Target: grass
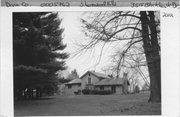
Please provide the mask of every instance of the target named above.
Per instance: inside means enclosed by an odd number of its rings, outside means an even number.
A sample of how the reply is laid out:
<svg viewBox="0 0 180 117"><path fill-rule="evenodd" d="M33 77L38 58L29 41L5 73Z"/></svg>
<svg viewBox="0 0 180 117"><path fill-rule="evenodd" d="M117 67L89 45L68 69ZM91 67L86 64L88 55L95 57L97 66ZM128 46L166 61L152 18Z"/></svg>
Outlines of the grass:
<svg viewBox="0 0 180 117"><path fill-rule="evenodd" d="M149 103L147 102L149 95L150 94L146 92L146 93L133 94L125 95L68 95L70 96L60 95L43 98L39 100L33 100L19 101L15 102L15 108L14 110L15 116L67 116L76 116L81 115L79 116L92 115L143 115L161 115L161 103Z"/></svg>

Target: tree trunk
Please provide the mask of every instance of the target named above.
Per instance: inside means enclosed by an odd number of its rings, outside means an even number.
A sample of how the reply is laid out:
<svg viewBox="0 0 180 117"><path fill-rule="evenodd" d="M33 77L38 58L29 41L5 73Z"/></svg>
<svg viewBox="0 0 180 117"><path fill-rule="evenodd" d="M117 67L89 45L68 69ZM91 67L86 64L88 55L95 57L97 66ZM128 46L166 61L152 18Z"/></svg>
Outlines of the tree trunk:
<svg viewBox="0 0 180 117"><path fill-rule="evenodd" d="M33 99L33 92L31 88L29 88L29 98L32 99Z"/></svg>
<svg viewBox="0 0 180 117"><path fill-rule="evenodd" d="M36 99L40 98L39 97L39 90L40 89L36 88Z"/></svg>
<svg viewBox="0 0 180 117"><path fill-rule="evenodd" d="M149 25L151 33L151 43L153 50L153 60L154 68L156 69L155 73L156 77L156 79L154 79L158 88L157 87L157 92L159 95L159 99L161 102L161 74L160 61L160 57L159 50L160 50L157 37L157 31L156 26L154 13L153 11L149 11L149 17L150 21ZM151 96L150 99L149 101L151 101Z"/></svg>
<svg viewBox="0 0 180 117"><path fill-rule="evenodd" d="M154 13L150 12L149 14L150 18L149 20L147 14L145 11L141 11L140 13L141 17L140 19L142 23L142 28L143 46L145 52L148 68L150 79L150 95L149 102L161 102L161 78L160 71L161 73L160 66L160 57L158 49L157 33L156 29L156 25L154 19ZM151 34L151 36L148 35Z"/></svg>
<svg viewBox="0 0 180 117"><path fill-rule="evenodd" d="M40 92L40 97L42 97L42 89L40 87L40 91L39 94Z"/></svg>
<svg viewBox="0 0 180 117"><path fill-rule="evenodd" d="M40 88L36 88L36 98L40 98L41 96L41 89Z"/></svg>
<svg viewBox="0 0 180 117"><path fill-rule="evenodd" d="M23 89L18 89L18 100L22 100L23 98Z"/></svg>

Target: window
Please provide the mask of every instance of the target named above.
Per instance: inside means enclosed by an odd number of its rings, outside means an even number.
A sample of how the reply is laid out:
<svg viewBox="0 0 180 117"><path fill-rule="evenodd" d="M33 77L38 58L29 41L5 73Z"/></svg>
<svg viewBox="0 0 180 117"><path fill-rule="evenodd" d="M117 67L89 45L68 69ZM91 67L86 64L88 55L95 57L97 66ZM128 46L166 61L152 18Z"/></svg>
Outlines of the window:
<svg viewBox="0 0 180 117"><path fill-rule="evenodd" d="M88 84L91 84L91 78L89 76L88 80Z"/></svg>
<svg viewBox="0 0 180 117"><path fill-rule="evenodd" d="M104 86L100 86L100 90L104 90Z"/></svg>
<svg viewBox="0 0 180 117"><path fill-rule="evenodd" d="M113 86L111 87L112 93L116 93L116 86Z"/></svg>
<svg viewBox="0 0 180 117"><path fill-rule="evenodd" d="M73 87L70 85L68 85L68 89L71 89Z"/></svg>
<svg viewBox="0 0 180 117"><path fill-rule="evenodd" d="M81 87L81 84L78 84L78 87Z"/></svg>

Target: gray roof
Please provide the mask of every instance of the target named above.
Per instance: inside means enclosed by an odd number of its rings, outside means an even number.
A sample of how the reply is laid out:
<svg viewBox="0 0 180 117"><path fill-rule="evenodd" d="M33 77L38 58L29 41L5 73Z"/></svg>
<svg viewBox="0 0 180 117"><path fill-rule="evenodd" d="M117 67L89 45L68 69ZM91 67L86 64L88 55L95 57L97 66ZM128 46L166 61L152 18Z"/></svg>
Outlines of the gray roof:
<svg viewBox="0 0 180 117"><path fill-rule="evenodd" d="M105 79L110 79L110 77L104 74L98 72L92 71L88 71L80 77L80 79L84 77L85 75L89 73L92 74L98 78Z"/></svg>
<svg viewBox="0 0 180 117"><path fill-rule="evenodd" d="M122 79L124 78L112 78L110 79L104 79L99 82L95 84L95 86L99 86L110 85L122 85L124 80Z"/></svg>
<svg viewBox="0 0 180 117"><path fill-rule="evenodd" d="M82 80L78 78L76 79L74 79L67 83L65 84L78 84L82 82Z"/></svg>

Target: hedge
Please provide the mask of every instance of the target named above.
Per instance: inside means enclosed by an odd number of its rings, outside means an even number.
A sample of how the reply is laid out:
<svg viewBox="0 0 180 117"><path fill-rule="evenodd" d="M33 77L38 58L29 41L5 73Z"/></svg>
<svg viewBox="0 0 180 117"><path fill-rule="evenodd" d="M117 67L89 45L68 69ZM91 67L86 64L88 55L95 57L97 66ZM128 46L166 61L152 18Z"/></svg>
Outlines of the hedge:
<svg viewBox="0 0 180 117"><path fill-rule="evenodd" d="M90 94L97 95L97 94L101 95L105 95L112 94L112 91L110 90L93 90L85 89L81 91L83 92L82 93L86 95Z"/></svg>

